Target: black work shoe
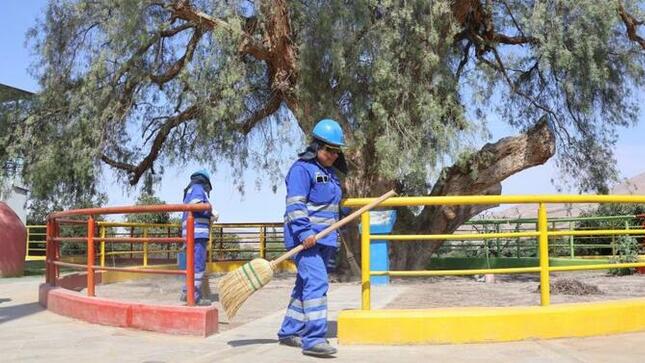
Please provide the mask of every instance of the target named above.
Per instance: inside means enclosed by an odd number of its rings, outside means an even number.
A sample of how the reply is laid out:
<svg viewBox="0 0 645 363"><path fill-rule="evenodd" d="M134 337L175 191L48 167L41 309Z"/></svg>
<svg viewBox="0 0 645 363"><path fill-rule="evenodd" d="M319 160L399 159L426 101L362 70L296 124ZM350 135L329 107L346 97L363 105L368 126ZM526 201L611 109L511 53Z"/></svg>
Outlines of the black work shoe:
<svg viewBox="0 0 645 363"><path fill-rule="evenodd" d="M298 336L287 336L289 337L280 338L279 340L279 344L288 346L292 347L296 347L298 348L302 347L302 341L300 337Z"/></svg>
<svg viewBox="0 0 645 363"><path fill-rule="evenodd" d="M312 356L323 357L329 357L337 353L337 349L331 346L327 343L321 343L317 344L311 348L303 350L303 354Z"/></svg>
<svg viewBox="0 0 645 363"><path fill-rule="evenodd" d="M181 293L179 300L182 302L186 302L187 301L187 297L185 293Z"/></svg>

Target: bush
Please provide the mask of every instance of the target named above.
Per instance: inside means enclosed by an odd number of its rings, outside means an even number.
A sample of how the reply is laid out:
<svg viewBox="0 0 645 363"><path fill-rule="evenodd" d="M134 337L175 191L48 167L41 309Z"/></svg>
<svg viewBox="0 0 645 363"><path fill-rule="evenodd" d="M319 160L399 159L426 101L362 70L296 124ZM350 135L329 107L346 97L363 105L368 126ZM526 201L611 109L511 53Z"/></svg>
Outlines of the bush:
<svg viewBox="0 0 645 363"><path fill-rule="evenodd" d="M639 245L635 237L628 236L620 236L618 241L617 252L617 256L610 259L610 263L631 263L638 262ZM609 270L609 274L613 275L618 276L630 275L634 273L635 269L633 268L617 268Z"/></svg>
<svg viewBox="0 0 645 363"><path fill-rule="evenodd" d="M608 204L600 204L596 210L591 211L581 214L580 217L624 216L633 216L645 213L645 204L622 204L610 203ZM625 223L627 222L630 228L640 228L642 221L635 218L633 219L619 219L593 220L581 221L576 224L576 230L582 230L589 229L593 230L604 229L610 229L623 230L626 228ZM608 255L613 254L612 247L576 247L575 255ZM595 236L586 238L584 244L591 245L603 245L607 246L611 244L614 237L610 236Z"/></svg>

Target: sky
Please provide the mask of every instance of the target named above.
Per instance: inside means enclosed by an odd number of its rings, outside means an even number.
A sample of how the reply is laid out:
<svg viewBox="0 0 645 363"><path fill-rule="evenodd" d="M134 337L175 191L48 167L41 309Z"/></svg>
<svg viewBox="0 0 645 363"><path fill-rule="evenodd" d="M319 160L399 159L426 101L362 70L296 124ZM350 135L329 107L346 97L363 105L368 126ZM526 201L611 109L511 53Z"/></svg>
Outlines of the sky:
<svg viewBox="0 0 645 363"><path fill-rule="evenodd" d="M0 16L0 83L34 92L40 90L37 81L29 75L27 68L36 60L30 49L25 47L25 35L28 29L35 25L46 4L46 0L2 0L2 10ZM211 201L220 214L220 222L272 222L281 221L284 208L285 187L283 182L279 180L277 193L272 192L270 183L256 187L257 172L250 170L244 176L247 187L243 195L236 190L230 171L226 165L221 165L212 177L213 191L211 195ZM645 171L645 147L642 140L645 136L645 106L641 113L638 127L621 130L616 150L616 156L622 177L629 178ZM503 182L503 194L545 194L556 193L556 188L550 181L558 177L555 165L552 159L544 165L532 168L512 176ZM189 174L202 167L199 165L187 165L177 168L167 168L156 195L168 203L180 203L183 190L189 179ZM104 176L104 191L108 194L109 200L108 205L112 206L133 204L139 192L138 190L124 190L122 183L113 182L112 173L106 172ZM502 124L494 124L490 126L493 134L492 142L501 137L517 134L511 128ZM294 158L297 151L293 149ZM645 100L642 94L640 100Z"/></svg>

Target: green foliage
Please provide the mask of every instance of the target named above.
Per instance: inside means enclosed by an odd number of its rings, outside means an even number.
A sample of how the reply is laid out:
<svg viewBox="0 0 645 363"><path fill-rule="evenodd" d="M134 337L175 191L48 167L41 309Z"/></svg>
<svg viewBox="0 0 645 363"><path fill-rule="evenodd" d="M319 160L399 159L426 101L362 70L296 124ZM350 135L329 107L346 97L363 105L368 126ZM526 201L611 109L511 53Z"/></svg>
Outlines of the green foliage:
<svg viewBox="0 0 645 363"><path fill-rule="evenodd" d="M616 180L617 173L612 149L617 139L616 129L636 124L638 117L638 102L637 90L642 89L645 78L645 59L640 48L624 35L625 26L617 15L616 2L588 0L562 0L535 2L517 2L513 21L517 21L526 34L535 37L537 41L525 52L504 54L506 68L513 80L514 93L508 89L511 85L497 74L487 81L500 87L499 91L510 95L507 102L500 102L499 107L504 119L513 126L530 127L530 121L546 113L549 117L559 143L557 164L580 190L607 192L607 183ZM642 1L629 2L625 5L642 19ZM509 17L504 17L509 25Z"/></svg>
<svg viewBox="0 0 645 363"><path fill-rule="evenodd" d="M596 217L629 216L633 216L645 213L645 205L641 204L622 204L613 203L609 204L600 204L597 209L582 213L579 217ZM635 219L604 219L602 220L589 220L577 222L575 229L580 230L602 230L600 229L610 230L614 229L619 230L623 230L627 228L640 228L642 221ZM584 239L584 240L576 238L577 241L584 241L583 244L596 245L615 245L621 238L614 236L598 236ZM575 252L576 255L612 255L614 252L611 247L594 247L590 248L584 247L576 247Z"/></svg>
<svg viewBox="0 0 645 363"><path fill-rule="evenodd" d="M140 213L128 214L125 218L128 223L162 224L169 223L170 219L170 212L162 212L160 213ZM136 201L135 205L165 205L166 203L155 195L149 194L144 192L140 194Z"/></svg>
<svg viewBox="0 0 645 363"><path fill-rule="evenodd" d="M162 212L160 213L139 213L129 214L124 217L127 223L140 223L149 225L170 224L170 212ZM168 237L168 233L176 233L180 228L174 228L170 229L166 227L137 226L128 228L131 236L136 237ZM144 190L137 199L135 205L164 205L166 203L155 195L151 194ZM162 250L168 247L166 243L160 244L151 243L148 247L150 251L157 250ZM130 250L130 244L111 244L110 249L117 250ZM139 244L134 246L135 250L142 250L143 246ZM177 225L181 226L181 219ZM176 234L171 234L171 236L176 236Z"/></svg>
<svg viewBox="0 0 645 363"><path fill-rule="evenodd" d="M635 237L628 236L620 236L619 238L617 251L619 255L610 259L610 263L631 263L638 262L639 258L639 244ZM609 274L613 275L618 276L630 275L634 273L635 269L633 268L617 268L609 270Z"/></svg>
<svg viewBox="0 0 645 363"><path fill-rule="evenodd" d="M437 175L443 161L458 155L461 143L476 126L468 122L457 90L458 84L450 62L452 38L459 30L451 19L449 1L416 1L396 3L392 2L354 1L349 5L344 1L337 0L318 7L314 6L303 9L308 20L303 27L301 52L302 78L300 91L302 101L311 106L307 120L312 122L328 114L346 121L346 126L351 132L353 150L360 150L369 163L370 171L389 179L406 179L406 185L418 189L424 189L429 175Z"/></svg>
<svg viewBox="0 0 645 363"><path fill-rule="evenodd" d="M337 0L287 3L296 64L285 85L275 83L274 64L241 49L250 38L270 48L268 16L274 7L270 1L247 2L245 11L238 1L189 0L190 7L219 21L212 29L174 16L172 4L145 0L51 0L43 17L28 36L38 59L32 68L43 89L19 117L0 112L0 161L24 160L23 176L43 210L100 204L104 197L98 192L103 165L113 166L125 184L141 161L143 169L162 173L165 166L199 162L214 169L219 161L228 161L241 188L241 173L248 168L262 169L274 185L282 178L282 146L296 144L321 116L338 118L348 133L350 165L359 167L364 181L404 179L410 193L424 193L445 166L460 160L473 176L484 159L468 165L468 155L477 149L487 131L487 120L498 117L518 130L526 130L545 114L557 139L558 164L580 190L605 190L616 174L613 150L618 128L635 124L638 116L637 94L645 83L645 58L639 45L628 38L614 2L586 0L479 2L441 0L429 1ZM241 127L267 104L277 100L282 106L246 131ZM625 1L623 6L637 19L644 19L643 1ZM466 15L457 13L457 6L470 6Z"/></svg>

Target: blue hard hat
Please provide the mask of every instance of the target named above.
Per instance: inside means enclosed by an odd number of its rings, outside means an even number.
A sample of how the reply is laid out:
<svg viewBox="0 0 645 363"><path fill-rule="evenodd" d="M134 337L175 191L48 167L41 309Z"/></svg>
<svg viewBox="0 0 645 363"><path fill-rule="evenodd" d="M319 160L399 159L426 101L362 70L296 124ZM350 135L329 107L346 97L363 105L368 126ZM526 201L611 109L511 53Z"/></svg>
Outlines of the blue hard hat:
<svg viewBox="0 0 645 363"><path fill-rule="evenodd" d="M315 126L312 132L313 137L326 143L330 145L337 146L345 146L345 143L343 131L339 123L334 120L330 119L321 119Z"/></svg>
<svg viewBox="0 0 645 363"><path fill-rule="evenodd" d="M191 174L191 177L199 175L203 176L209 180L210 183L210 174L208 170L204 169L200 169Z"/></svg>

